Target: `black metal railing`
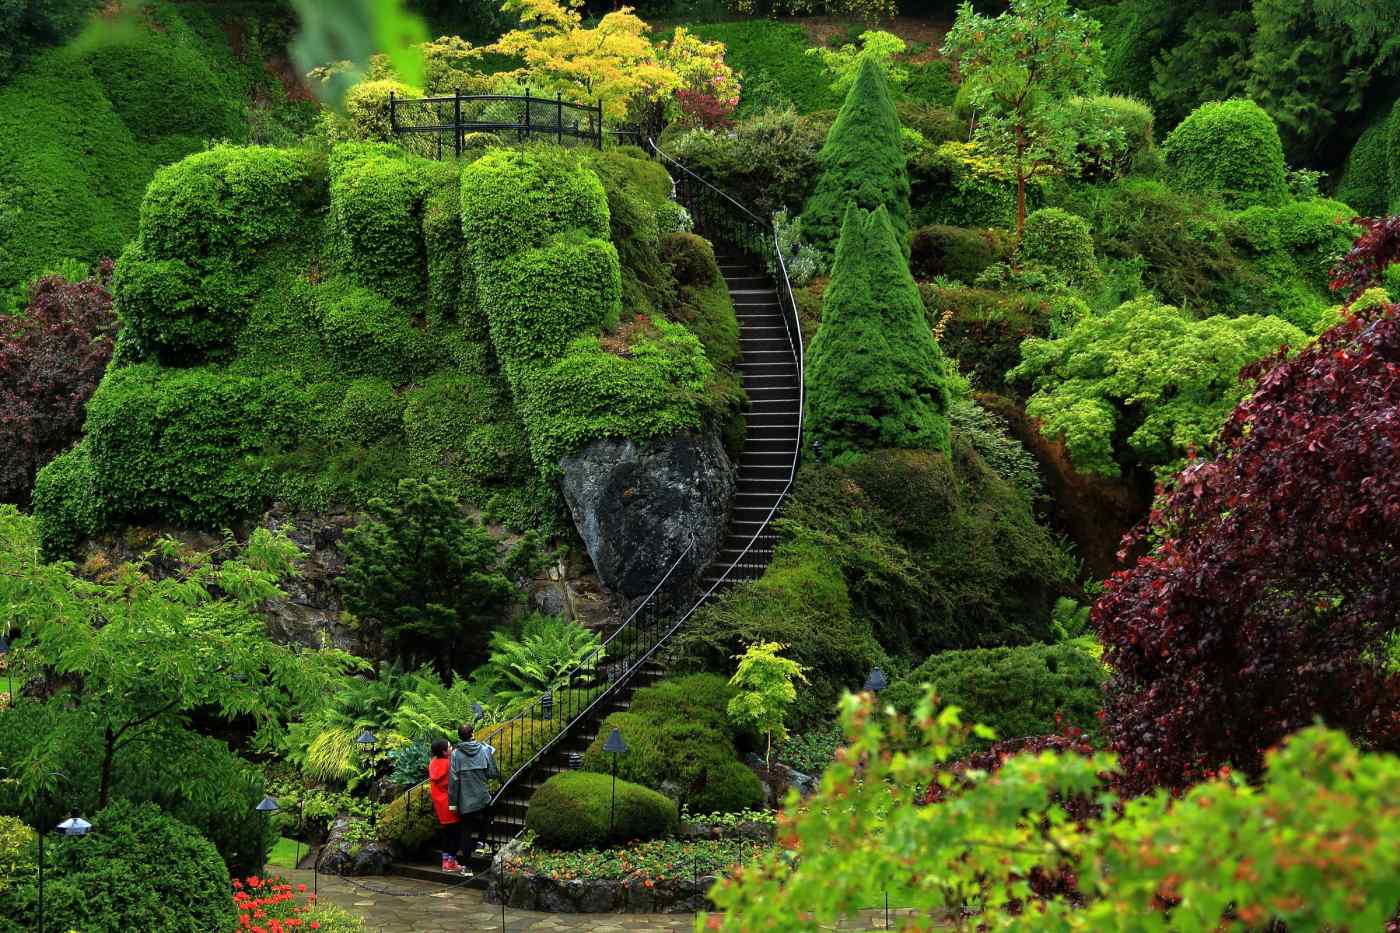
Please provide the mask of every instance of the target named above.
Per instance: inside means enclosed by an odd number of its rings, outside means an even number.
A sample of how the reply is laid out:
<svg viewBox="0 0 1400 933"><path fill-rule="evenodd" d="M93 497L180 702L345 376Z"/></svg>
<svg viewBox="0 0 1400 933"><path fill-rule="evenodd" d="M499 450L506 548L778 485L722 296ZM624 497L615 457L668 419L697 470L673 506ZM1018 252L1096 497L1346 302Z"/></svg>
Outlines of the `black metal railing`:
<svg viewBox="0 0 1400 933"><path fill-rule="evenodd" d="M605 126L601 102L582 104L563 100L559 93L552 98L535 96L528 91L522 95L489 94L477 95L455 94L420 98L399 98L391 94L389 102L390 125L394 134L405 147L421 155L441 159L445 154L462 155L469 134L493 134L508 142L551 141L563 145L581 144L602 148L604 140L641 145L642 137L639 127L625 124L610 128Z"/></svg>
<svg viewBox="0 0 1400 933"><path fill-rule="evenodd" d="M529 792L536 785L536 770L577 726L592 719L654 659L672 637L712 596L729 584L760 538L771 531L771 526L796 477L801 455L804 355L800 323L786 265L773 225L703 178L663 153L649 137L645 145L672 170L677 198L692 215L696 230L724 249L735 251L767 263L774 270L780 307L796 367L798 394L798 431L788 475L781 496L734 560L700 590L671 584L677 569L690 561L695 544L691 543L647 596L597 650L560 681L560 686L536 699L505 722L480 729L477 737L494 747L504 780L493 797L490 834L493 842L502 843L523 830Z"/></svg>

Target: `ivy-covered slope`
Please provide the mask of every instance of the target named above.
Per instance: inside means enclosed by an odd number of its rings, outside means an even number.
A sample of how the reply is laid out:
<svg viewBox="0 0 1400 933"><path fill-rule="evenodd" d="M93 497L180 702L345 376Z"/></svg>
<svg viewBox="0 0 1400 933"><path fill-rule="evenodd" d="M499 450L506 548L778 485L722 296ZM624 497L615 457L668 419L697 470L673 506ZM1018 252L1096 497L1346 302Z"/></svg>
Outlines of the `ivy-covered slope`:
<svg viewBox="0 0 1400 933"><path fill-rule="evenodd" d="M45 547L56 554L95 529L148 518L208 528L238 524L277 499L297 509L360 504L409 476L445 478L487 512L515 526L549 526L558 516L557 459L595 436L652 437L738 416L728 365L737 355L737 329L712 255L696 240L684 258L703 267L678 279L660 259L695 238L661 232L678 219L659 166L622 151L571 153L549 147L490 151L474 162L435 164L386 144L344 144L325 155L299 150L221 145L157 172L141 205L139 234L118 261L113 288L122 330L113 365L89 405L85 441L41 472L33 502ZM622 299L624 280L643 293L650 281L656 305L641 309ZM633 209L631 224L613 225L609 203L626 199ZM661 312L689 320L703 341Z"/></svg>
<svg viewBox="0 0 1400 933"><path fill-rule="evenodd" d="M241 37L239 55L232 51L219 8L152 2L118 15L102 11L102 19L69 43L41 51L0 86L0 293L12 293L34 275L118 254L137 229L137 208L155 169L204 147L209 140L247 141L251 133L249 102L256 96L269 106L259 109L263 135L284 119L304 120L316 110L313 102L288 103L281 81L263 69L265 50L285 40L275 17L260 16L227 21ZM0 311L13 301L3 295Z"/></svg>

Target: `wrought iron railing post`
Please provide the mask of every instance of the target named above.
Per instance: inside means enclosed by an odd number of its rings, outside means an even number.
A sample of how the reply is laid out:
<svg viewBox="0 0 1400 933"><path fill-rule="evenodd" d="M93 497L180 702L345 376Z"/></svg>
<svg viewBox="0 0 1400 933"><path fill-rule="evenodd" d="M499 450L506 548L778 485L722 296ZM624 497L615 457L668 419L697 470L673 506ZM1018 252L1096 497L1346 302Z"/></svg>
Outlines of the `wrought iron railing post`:
<svg viewBox="0 0 1400 933"><path fill-rule="evenodd" d="M454 153L457 158L461 157L463 150L463 133L461 109L461 103L462 97L460 88L455 88L454 93L453 130L454 138Z"/></svg>
<svg viewBox="0 0 1400 933"><path fill-rule="evenodd" d="M389 103L390 115L391 131L394 135L398 135L398 127L396 115L396 101L394 92L391 90L389 94Z"/></svg>
<svg viewBox="0 0 1400 933"><path fill-rule="evenodd" d="M522 140L529 143L531 122L530 113L530 92L527 86L524 98L524 117L523 124L524 128Z"/></svg>

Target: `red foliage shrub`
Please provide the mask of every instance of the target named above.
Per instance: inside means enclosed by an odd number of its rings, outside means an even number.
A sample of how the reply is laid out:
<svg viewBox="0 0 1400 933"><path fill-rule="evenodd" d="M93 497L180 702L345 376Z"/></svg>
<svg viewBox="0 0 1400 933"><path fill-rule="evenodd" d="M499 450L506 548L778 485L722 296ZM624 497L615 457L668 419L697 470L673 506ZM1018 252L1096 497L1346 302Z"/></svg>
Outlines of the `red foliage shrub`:
<svg viewBox="0 0 1400 933"><path fill-rule="evenodd" d="M1141 792L1157 786L1181 789L1228 763L1257 775L1265 749L1318 718L1372 747L1400 751L1400 681L1388 664L1391 637L1400 627L1400 306L1388 305L1351 314L1291 360L1281 356L1247 367L1241 377L1259 379L1256 393L1237 408L1222 431L1215 460L1190 464L1136 537L1160 539L1152 553L1110 579L1091 616L1114 674L1106 689L1105 733L1119 757L1124 791ZM1400 222L1368 222L1368 232L1334 273L1336 285L1357 294L1400 256Z"/></svg>
<svg viewBox="0 0 1400 933"><path fill-rule="evenodd" d="M103 260L94 277L73 284L58 276L44 277L32 287L25 313L15 316L0 315L0 451L0 501L27 505L37 471L80 437L86 404L110 360L117 324L108 287L113 262Z"/></svg>

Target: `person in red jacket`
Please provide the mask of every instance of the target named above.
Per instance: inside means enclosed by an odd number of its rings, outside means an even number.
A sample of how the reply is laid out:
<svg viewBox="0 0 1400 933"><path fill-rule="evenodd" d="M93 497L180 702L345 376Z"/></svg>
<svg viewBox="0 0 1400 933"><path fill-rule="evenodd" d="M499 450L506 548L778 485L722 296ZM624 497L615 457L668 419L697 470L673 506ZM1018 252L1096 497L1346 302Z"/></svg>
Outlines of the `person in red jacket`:
<svg viewBox="0 0 1400 933"><path fill-rule="evenodd" d="M441 845L442 871L460 873L462 869L454 854L457 826L461 817L449 807L448 790L452 744L445 738L438 738L431 746L432 757L428 769L428 776L435 813L439 824L439 837Z"/></svg>

